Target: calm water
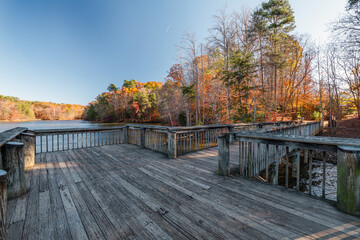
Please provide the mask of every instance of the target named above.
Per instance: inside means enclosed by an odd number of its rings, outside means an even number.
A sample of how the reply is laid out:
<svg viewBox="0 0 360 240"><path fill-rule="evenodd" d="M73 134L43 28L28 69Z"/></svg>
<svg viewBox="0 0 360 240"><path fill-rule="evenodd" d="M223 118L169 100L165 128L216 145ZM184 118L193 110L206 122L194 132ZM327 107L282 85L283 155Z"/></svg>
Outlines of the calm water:
<svg viewBox="0 0 360 240"><path fill-rule="evenodd" d="M18 127L26 127L30 129L30 130L43 129L51 129L72 128L88 128L105 127L109 127L122 126L125 124L121 123L98 123L79 120L72 120L70 121L40 121L18 122L0 122L0 132L13 128Z"/></svg>

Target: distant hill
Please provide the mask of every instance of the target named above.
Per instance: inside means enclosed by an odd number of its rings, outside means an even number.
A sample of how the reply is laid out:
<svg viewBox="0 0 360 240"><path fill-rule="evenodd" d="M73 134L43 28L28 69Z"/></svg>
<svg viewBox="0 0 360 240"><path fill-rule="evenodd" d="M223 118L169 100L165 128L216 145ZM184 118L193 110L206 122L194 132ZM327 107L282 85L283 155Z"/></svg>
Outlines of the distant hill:
<svg viewBox="0 0 360 240"><path fill-rule="evenodd" d="M5 121L12 121L35 120L70 120L81 119L83 112L85 107L81 105L71 104L60 104L49 102L29 101L21 100L16 97L6 96L0 95L0 120Z"/></svg>

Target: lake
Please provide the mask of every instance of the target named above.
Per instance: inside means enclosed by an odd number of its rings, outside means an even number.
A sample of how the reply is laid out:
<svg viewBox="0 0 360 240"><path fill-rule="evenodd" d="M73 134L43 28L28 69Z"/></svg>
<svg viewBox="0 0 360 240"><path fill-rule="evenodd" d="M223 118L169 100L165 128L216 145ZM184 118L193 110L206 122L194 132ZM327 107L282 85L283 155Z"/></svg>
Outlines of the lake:
<svg viewBox="0 0 360 240"><path fill-rule="evenodd" d="M125 124L123 123L102 123L90 122L81 120L55 121L57 120L53 121L38 121L16 122L0 122L0 132L2 132L9 129L17 127L26 127L30 129L30 130L45 129L51 129L72 128L90 128L111 127L122 126Z"/></svg>

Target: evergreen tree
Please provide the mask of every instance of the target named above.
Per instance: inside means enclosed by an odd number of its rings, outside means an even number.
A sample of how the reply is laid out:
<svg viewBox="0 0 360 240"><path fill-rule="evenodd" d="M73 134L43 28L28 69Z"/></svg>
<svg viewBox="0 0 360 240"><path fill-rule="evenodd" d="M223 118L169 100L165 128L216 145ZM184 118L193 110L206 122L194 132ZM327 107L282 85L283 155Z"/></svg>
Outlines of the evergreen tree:
<svg viewBox="0 0 360 240"><path fill-rule="evenodd" d="M295 20L294 13L292 9L288 0L271 0L262 3L261 8L257 9L254 14L254 18L256 19L257 26L263 30L266 37L269 43L267 49L268 63L273 69L273 80L270 87L270 91L273 92L273 97L275 105L275 110L277 103L277 85L278 71L285 67L286 63L283 52L281 48L282 45L286 45L283 43L288 40L290 32L295 29Z"/></svg>
<svg viewBox="0 0 360 240"><path fill-rule="evenodd" d="M116 85L112 83L111 82L107 89L109 92L114 91L118 90L117 89Z"/></svg>

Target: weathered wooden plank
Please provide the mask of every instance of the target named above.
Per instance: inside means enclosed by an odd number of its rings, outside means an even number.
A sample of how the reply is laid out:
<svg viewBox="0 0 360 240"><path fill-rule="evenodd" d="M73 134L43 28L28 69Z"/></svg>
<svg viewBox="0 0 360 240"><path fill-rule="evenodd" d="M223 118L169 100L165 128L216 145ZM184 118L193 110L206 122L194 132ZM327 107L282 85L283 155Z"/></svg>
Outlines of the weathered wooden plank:
<svg viewBox="0 0 360 240"><path fill-rule="evenodd" d="M39 193L39 207L38 205L39 210L39 214L38 231L39 235L38 236L39 239L53 239L54 237L54 229L51 228L50 223L51 225L50 219L51 221L50 214L50 198L49 191L47 190Z"/></svg>
<svg viewBox="0 0 360 240"><path fill-rule="evenodd" d="M89 190L83 182L80 182L76 184L79 190L79 191L84 199L84 200L91 212L93 216L103 233L105 238L111 240L111 239L115 240L121 238L121 236L117 231L117 227L114 226L108 218L103 210L94 197L91 193L90 188Z"/></svg>
<svg viewBox="0 0 360 240"><path fill-rule="evenodd" d="M62 175L61 170L59 167L55 154L48 155L48 162L47 167L49 183L49 191L51 198L50 207L51 205L52 217L53 227L55 231L55 238L60 239L71 239L71 234L69 228L68 223L64 209L64 208L60 194L59 189L61 189L65 186L65 182Z"/></svg>
<svg viewBox="0 0 360 240"><path fill-rule="evenodd" d="M76 172L73 168L76 166L76 163L69 161L72 158L67 154L65 155L69 158L61 157L64 155L56 155L61 156L56 159L59 161L65 161L67 168L63 168L61 169L65 178L67 185L68 190L75 207L77 211L77 215L80 217L82 226L79 223L78 227L83 227L89 239L105 239L101 230L92 215L86 203L79 192L75 183L72 178L68 177L73 174L70 173L70 168Z"/></svg>
<svg viewBox="0 0 360 240"><path fill-rule="evenodd" d="M258 230L272 237L279 238L284 238L285 236L289 237L294 236L292 233L284 229L277 231L275 231L279 228L275 225L261 219L262 225L258 224L255 219L258 217L252 215L252 219L250 219L240 215L237 209L231 206L224 207L221 203L213 199L211 201L208 199L203 197L198 194L188 190L183 187L178 185L175 183L169 181L165 178L159 175L155 175L143 168L139 168L140 170L149 175L180 191L184 193L190 197L197 199L197 200L208 204L214 208L242 222L246 222L249 226L254 227Z"/></svg>
<svg viewBox="0 0 360 240"><path fill-rule="evenodd" d="M311 238L340 236L350 238L360 237L359 222L358 218L343 214L330 204L281 187L275 187L242 178L226 178L216 175L217 163L216 148L185 155L175 160L168 160L165 155L130 145L111 145L98 147L40 155L36 156L36 163L43 156L43 161L36 165L29 171L38 171L30 181L30 190L27 194L27 211L25 219L16 223L24 222L22 239L37 239L27 237L32 224L39 225L37 208L29 208L39 194L39 187L32 193L33 186L39 186L39 171L41 172L43 162L48 162L45 166L46 170L50 203L49 221L53 221L53 228L49 222L49 227L56 230L53 239L63 239L57 234L61 229L54 226L63 220L56 220L58 213L63 212L63 216L69 218L65 208L56 208L59 199L63 205L60 189L67 189L73 203L72 209L77 214L87 238L92 238L84 224L91 219L90 224L98 226L105 239L139 238L156 239L162 236L177 239L191 238L222 239L239 239L296 238L306 236ZM69 170L73 169L82 180L76 183ZM256 170L262 163L256 162ZM52 196L57 190L58 196ZM337 229L329 234L332 229Z"/></svg>
<svg viewBox="0 0 360 240"><path fill-rule="evenodd" d="M25 220L26 208L26 203L27 199L26 194L24 194L16 199L16 207L11 219L9 220L9 224L11 224L15 223L19 221L23 221Z"/></svg>
<svg viewBox="0 0 360 240"><path fill-rule="evenodd" d="M181 217L177 215L169 214L171 213L166 213L165 215L161 215L166 217L165 218L173 224L175 224L178 220L176 219L182 219L182 224L184 227L184 222L185 222L189 223L187 219L183 216ZM200 236L202 235L197 235L197 234L201 234L202 230L195 226L197 224L195 223L186 226L187 232L189 232L191 228L192 234L196 234L196 235L198 239L199 237L204 238L204 236L202 237ZM131 180L140 179L144 179L144 177L138 177L134 176L134 179ZM211 234L211 230L209 228L207 236L208 235L207 239L210 235ZM159 183L155 183L156 184L151 187L155 188L158 187ZM159 196L159 192L157 191L155 191L154 195L157 196ZM164 196L168 199L171 196L169 195ZM163 199L162 202L163 204L166 199ZM171 199L171 203L174 203L173 199L172 201ZM146 180L145 180L145 182L150 182ZM182 197L179 199L183 199L183 195ZM217 238L219 238L218 236Z"/></svg>
<svg viewBox="0 0 360 240"><path fill-rule="evenodd" d="M48 174L46 168L47 163L45 162L47 161L46 158L47 157L49 153L43 153L40 158L40 162L37 167L39 170L39 192L43 192L48 191Z"/></svg>
<svg viewBox="0 0 360 240"><path fill-rule="evenodd" d="M256 199L251 199L254 200L256 203ZM259 197L260 199L262 198L260 197ZM244 192L243 190L242 192ZM229 188L229 190L230 190L230 189ZM311 228L311 225L310 226Z"/></svg>
<svg viewBox="0 0 360 240"><path fill-rule="evenodd" d="M38 232L39 216L38 212L39 198L39 180L40 170L39 170L37 165L35 164L32 168L27 171L31 172L32 173L27 176L31 175L31 181L29 191L27 194L26 219L25 217L24 228L22 235L22 239L37 239L38 237ZM38 162L41 155L42 154L37 154L35 157L35 162Z"/></svg>
<svg viewBox="0 0 360 240"><path fill-rule="evenodd" d="M269 189L269 194L273 194L270 192L273 190ZM340 213L338 211L335 212ZM290 196L289 196L290 198L292 197ZM281 201L280 199L279 201ZM300 211L301 211L301 210L300 209Z"/></svg>
<svg viewBox="0 0 360 240"><path fill-rule="evenodd" d="M67 187L63 188L65 189L60 189L60 194L63 202L64 208L66 214L70 229L71 234L74 240L75 239L88 239L87 235L76 208L69 191Z"/></svg>
<svg viewBox="0 0 360 240"><path fill-rule="evenodd" d="M122 237L120 238L135 238L135 234L148 238L145 236L151 237L141 227L140 229L141 224L136 220L134 215L129 211L129 206L125 205L128 202L134 203L128 199L124 200L120 200L119 197L124 193L120 193L120 195L116 195L111 183L110 183L108 179L103 181L96 183L97 187L93 189L93 184L86 182L87 187L91 189L91 193L99 204L110 221L117 227L119 232ZM96 169L86 168L87 174L91 175L96 176L94 180L100 178L102 178L100 169L99 170L97 165ZM78 160L82 161L82 158L78 158ZM84 152L86 156L89 153ZM89 158L86 159L90 160Z"/></svg>
<svg viewBox="0 0 360 240"><path fill-rule="evenodd" d="M11 240L14 239L23 239L22 236L24 226L24 222L23 220L12 224L9 229L9 235Z"/></svg>

